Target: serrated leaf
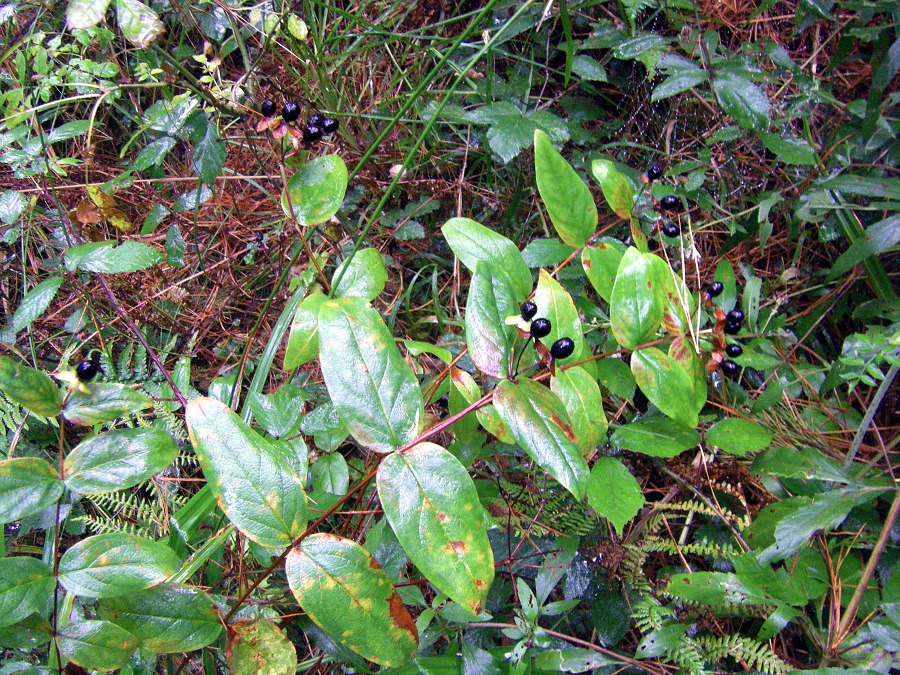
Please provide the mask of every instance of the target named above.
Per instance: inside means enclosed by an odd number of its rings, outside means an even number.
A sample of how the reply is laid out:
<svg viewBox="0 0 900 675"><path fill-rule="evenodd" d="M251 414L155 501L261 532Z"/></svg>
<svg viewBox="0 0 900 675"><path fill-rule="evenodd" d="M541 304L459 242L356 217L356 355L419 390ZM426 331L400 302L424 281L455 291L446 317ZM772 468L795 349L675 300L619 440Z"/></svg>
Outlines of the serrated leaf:
<svg viewBox="0 0 900 675"><path fill-rule="evenodd" d="M17 333L26 328L44 313L55 297L57 292L63 281L62 277L51 277L37 285L25 294L20 305L13 314L11 326L13 333Z"/></svg>
<svg viewBox="0 0 900 675"><path fill-rule="evenodd" d="M13 190L5 190L0 195L0 221L7 225L12 225L18 221L27 205L28 201L23 193Z"/></svg>
<svg viewBox="0 0 900 675"><path fill-rule="evenodd" d="M59 564L59 581L68 592L81 596L99 598L120 596L143 590L161 582L179 570L180 562L174 552L163 543L124 533L109 533L89 537L78 542L64 553Z"/></svg>
<svg viewBox="0 0 900 675"><path fill-rule="evenodd" d="M195 145L192 161L192 167L204 184L213 185L226 160L226 150L225 145L219 137L216 126L206 117L203 136Z"/></svg>
<svg viewBox="0 0 900 675"><path fill-rule="evenodd" d="M597 228L598 215L595 203L588 187L571 166L553 146L546 134L538 129L534 133L535 155L535 170L538 189L554 228L562 241L575 248L582 248Z"/></svg>
<svg viewBox="0 0 900 675"><path fill-rule="evenodd" d="M471 281L465 313L466 341L469 354L476 366L483 372L491 377L498 378L505 377L510 366L511 353L516 334L514 327L506 325L505 318L519 313L519 307L515 293L506 274L500 273L488 262L478 261Z"/></svg>
<svg viewBox="0 0 900 675"><path fill-rule="evenodd" d="M25 517L39 513L58 500L62 494L63 486L56 472L45 460L32 457L19 457L0 461L0 523L10 523Z"/></svg>
<svg viewBox="0 0 900 675"><path fill-rule="evenodd" d="M166 468L175 458L179 449L171 436L164 429L152 428L112 429L85 440L75 447L65 460L62 478L68 489L81 494L102 494L129 488L139 484Z"/></svg>
<svg viewBox="0 0 900 675"><path fill-rule="evenodd" d="M121 627L138 638L140 647L158 653L178 653L196 650L211 644L218 638L222 628L221 620L210 597L199 589L181 584L161 584L143 591L115 598L106 598L99 601L100 614L107 620Z"/></svg>
<svg viewBox="0 0 900 675"><path fill-rule="evenodd" d="M340 417L356 440L366 448L379 452L389 452L412 441L417 435L424 412L422 396L416 377L403 359L388 329L378 313L358 297L324 301L319 310L319 340L330 348L321 351L320 362L326 387Z"/></svg>
<svg viewBox="0 0 900 675"><path fill-rule="evenodd" d="M0 389L9 399L25 408L36 415L48 417L55 417L60 413L61 395L59 389L50 377L45 373L18 363L8 356L2 356L0 360Z"/></svg>
<svg viewBox="0 0 900 675"><path fill-rule="evenodd" d="M383 570L367 551L354 542L331 534L310 535L287 555L285 570L289 585L298 602L310 619L337 641L367 659L386 667L400 666L412 658L418 647L418 635L415 624Z"/></svg>
<svg viewBox="0 0 900 675"><path fill-rule="evenodd" d="M478 261L485 261L491 264L495 269L504 271L508 274L517 295L517 300L522 301L532 292L532 276L516 245L509 239L468 218L451 218L441 228L443 234L453 252L471 273L475 272Z"/></svg>
<svg viewBox="0 0 900 675"><path fill-rule="evenodd" d="M516 442L543 468L579 500L584 496L589 478L589 469L577 445L574 431L562 402L547 388L526 378L520 378L518 384L505 379L496 387L493 402L494 406Z"/></svg>
<svg viewBox="0 0 900 675"><path fill-rule="evenodd" d="M551 389L563 403L569 415L579 448L584 456L588 457L606 436L607 422L603 407L602 395L595 379L590 376L584 368L579 366L564 370L557 369L555 376L551 378Z"/></svg>
<svg viewBox="0 0 900 675"><path fill-rule="evenodd" d="M713 80L712 86L723 108L737 123L743 129L755 129L764 131L768 127L770 107L768 98L762 89L745 78L727 73L722 73Z"/></svg>
<svg viewBox="0 0 900 675"><path fill-rule="evenodd" d="M467 471L457 459L442 447L431 443L421 443L407 451L388 455L379 466L377 478L378 492L386 516L400 543L414 564L433 585L475 616L481 613L494 576L494 562L491 547L484 527L483 512L475 486Z"/></svg>
<svg viewBox="0 0 900 675"><path fill-rule="evenodd" d="M66 624L60 628L57 640L58 649L64 657L85 669L100 671L108 671L122 668L131 658L138 646L138 639L126 630L108 621L96 620L81 620Z"/></svg>
<svg viewBox="0 0 900 675"><path fill-rule="evenodd" d="M42 613L49 605L53 595L55 580L52 570L38 559L24 556L0 558L0 627L10 626L26 618L33 613Z"/></svg>
<svg viewBox="0 0 900 675"><path fill-rule="evenodd" d="M292 370L319 356L318 319L318 314L320 306L329 298L321 292L315 292L303 300L298 307L291 322L283 366L285 370Z"/></svg>
<svg viewBox="0 0 900 675"><path fill-rule="evenodd" d="M643 418L637 421L618 427L610 438L610 444L621 448L655 457L674 457L687 450L697 447L700 443L700 434L694 429L680 424L667 417L654 416Z"/></svg>
<svg viewBox="0 0 900 675"><path fill-rule="evenodd" d="M600 515L608 519L621 537L623 528L640 510L645 502L640 486L635 478L620 460L612 457L600 456L592 467L587 490L587 500L589 505Z"/></svg>
<svg viewBox="0 0 900 675"><path fill-rule="evenodd" d="M610 302L613 288L619 266L626 248L623 244L614 240L601 240L593 246L589 246L583 249L581 259L583 269L588 280L603 300Z"/></svg>
<svg viewBox="0 0 900 675"><path fill-rule="evenodd" d="M616 215L625 220L630 220L633 206L633 191L626 177L617 170L611 161L602 159L592 161L591 170L593 175L600 185L606 202Z"/></svg>
<svg viewBox="0 0 900 675"><path fill-rule="evenodd" d="M68 421L76 425L90 426L116 420L141 411L153 407L153 400L145 394L122 384L108 383L86 383L87 394L80 387L72 391L67 398L63 414Z"/></svg>
<svg viewBox="0 0 900 675"><path fill-rule="evenodd" d="M719 448L732 454L742 456L768 447L774 437L771 431L752 421L739 418L727 418L718 422L708 429L705 435L706 443Z"/></svg>
<svg viewBox="0 0 900 675"><path fill-rule="evenodd" d="M364 248L359 250L353 258L349 260L349 267L346 259L336 270L332 278L332 289L333 297L339 298L350 297L357 297L369 301L374 300L384 288L388 277L383 255L375 248ZM340 282L339 286L334 285L340 277Z"/></svg>
<svg viewBox="0 0 900 675"><path fill-rule="evenodd" d="M621 260L611 294L610 305L611 328L618 343L629 349L634 349L650 339L660 327L663 316L663 288L652 262L634 247L630 247L626 251Z"/></svg>
<svg viewBox="0 0 900 675"><path fill-rule="evenodd" d="M651 347L633 352L631 359L631 368L637 385L652 403L667 416L688 427L695 428L698 423L698 413L695 408L693 397L694 384L689 375L679 363L657 348Z"/></svg>
<svg viewBox="0 0 900 675"><path fill-rule="evenodd" d="M237 529L258 544L269 547L285 547L303 532L307 523L307 502L302 480L297 476L273 446L246 425L241 418L221 402L207 397L199 397L189 402L185 416L190 439L216 500Z"/></svg>
<svg viewBox="0 0 900 675"><path fill-rule="evenodd" d="M336 155L324 155L304 164L302 168L289 178L280 198L283 212L290 217L292 206L294 219L302 226L318 224L329 220L339 209L343 201L348 182L348 173L343 159Z"/></svg>
<svg viewBox="0 0 900 675"><path fill-rule="evenodd" d="M226 651L226 659L233 675L280 675L297 672L296 650L293 644L282 631L272 621L264 619L234 621L228 624Z"/></svg>
<svg viewBox="0 0 900 675"><path fill-rule="evenodd" d="M64 260L67 270L72 271L79 269L106 274L128 273L143 270L161 261L163 257L162 253L140 242L134 241L126 241L116 247L114 241L100 241L81 245L67 250L64 256Z"/></svg>
<svg viewBox="0 0 900 675"><path fill-rule="evenodd" d="M105 14L109 5L110 0L70 0L67 9L67 24L70 29L86 29L94 26L100 22Z"/></svg>
<svg viewBox="0 0 900 675"><path fill-rule="evenodd" d="M115 0L118 25L125 38L141 49L145 49L163 33L165 29L163 24L152 9L138 0Z"/></svg>
<svg viewBox="0 0 900 675"><path fill-rule="evenodd" d="M606 73L601 63L587 55L583 54L577 54L572 61L572 72L578 75L584 80L602 82L608 81Z"/></svg>

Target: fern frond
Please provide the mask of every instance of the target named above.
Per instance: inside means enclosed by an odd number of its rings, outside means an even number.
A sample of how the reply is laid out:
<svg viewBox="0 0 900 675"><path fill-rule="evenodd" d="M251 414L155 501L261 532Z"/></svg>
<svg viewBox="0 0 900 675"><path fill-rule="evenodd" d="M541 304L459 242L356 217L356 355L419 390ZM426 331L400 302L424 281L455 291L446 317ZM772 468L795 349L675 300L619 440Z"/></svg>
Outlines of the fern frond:
<svg viewBox="0 0 900 675"><path fill-rule="evenodd" d="M745 663L751 669L770 675L786 672L791 669L774 652L768 643L739 635L731 635L719 637L705 635L695 638L696 643L703 649L707 660L714 662L726 657L730 657Z"/></svg>

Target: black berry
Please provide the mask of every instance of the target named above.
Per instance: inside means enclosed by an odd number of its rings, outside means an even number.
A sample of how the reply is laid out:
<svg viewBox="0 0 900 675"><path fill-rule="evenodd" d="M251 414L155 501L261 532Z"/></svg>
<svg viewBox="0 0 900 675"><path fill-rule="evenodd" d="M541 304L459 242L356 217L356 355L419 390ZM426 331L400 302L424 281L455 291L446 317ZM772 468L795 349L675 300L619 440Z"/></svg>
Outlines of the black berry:
<svg viewBox="0 0 900 675"><path fill-rule="evenodd" d="M646 175L649 181L653 181L659 179L663 175L663 171L662 167L658 164L653 164L648 170Z"/></svg>
<svg viewBox="0 0 900 675"><path fill-rule="evenodd" d="M309 116L308 121L308 125L321 126L324 120L324 116L319 113L314 113Z"/></svg>
<svg viewBox="0 0 900 675"><path fill-rule="evenodd" d="M740 325L744 318L744 313L738 309L734 309L727 313L726 320Z"/></svg>
<svg viewBox="0 0 900 675"><path fill-rule="evenodd" d="M716 297L722 293L724 289L723 283L717 281L711 283L708 288L708 293L710 297Z"/></svg>
<svg viewBox="0 0 900 675"><path fill-rule="evenodd" d="M662 228L662 233L666 236L671 238L678 237L680 233L680 230L678 226L672 223L666 223Z"/></svg>
<svg viewBox="0 0 900 675"><path fill-rule="evenodd" d="M277 107L274 101L267 99L263 101L260 107L260 111L264 117L269 118L273 117L277 111Z"/></svg>
<svg viewBox="0 0 900 675"><path fill-rule="evenodd" d="M551 330L551 322L545 318L537 318L532 321L530 332L531 336L536 339L542 338L548 335Z"/></svg>
<svg viewBox="0 0 900 675"><path fill-rule="evenodd" d="M304 129L303 134L304 141L309 142L315 142L321 139L323 135L323 130L319 127L308 123Z"/></svg>
<svg viewBox="0 0 900 675"><path fill-rule="evenodd" d="M91 361L81 361L76 367L75 372L78 379L83 382L89 382L95 378L99 371L99 366Z"/></svg>
<svg viewBox="0 0 900 675"><path fill-rule="evenodd" d="M521 305L520 309L522 318L526 321L532 319L536 315L537 311L537 307L535 303L531 301L526 301Z"/></svg>
<svg viewBox="0 0 900 675"><path fill-rule="evenodd" d="M743 350L741 346L737 344L730 344L725 347L725 352L729 357L734 358L741 356Z"/></svg>
<svg viewBox="0 0 900 675"><path fill-rule="evenodd" d="M320 125L323 130L326 134L331 134L337 131L339 124L338 120L330 118L324 118Z"/></svg>
<svg viewBox="0 0 900 675"><path fill-rule="evenodd" d="M286 122L293 123L300 117L300 108L296 102L289 101L284 103L282 111L282 119Z"/></svg>
<svg viewBox="0 0 900 675"><path fill-rule="evenodd" d="M727 375L733 375L737 374L739 370L739 366L735 362L728 360L724 360L721 365L722 371Z"/></svg>
<svg viewBox="0 0 900 675"><path fill-rule="evenodd" d="M670 211L678 209L680 205L679 199L674 195L667 195L662 198L659 203L662 210Z"/></svg>
<svg viewBox="0 0 900 675"><path fill-rule="evenodd" d="M555 359L563 359L572 355L575 347L573 340L569 338L565 337L554 342L550 349L551 356Z"/></svg>
<svg viewBox="0 0 900 675"><path fill-rule="evenodd" d="M724 333L730 335L735 335L739 333L741 329L741 323L737 322L726 321L724 328Z"/></svg>

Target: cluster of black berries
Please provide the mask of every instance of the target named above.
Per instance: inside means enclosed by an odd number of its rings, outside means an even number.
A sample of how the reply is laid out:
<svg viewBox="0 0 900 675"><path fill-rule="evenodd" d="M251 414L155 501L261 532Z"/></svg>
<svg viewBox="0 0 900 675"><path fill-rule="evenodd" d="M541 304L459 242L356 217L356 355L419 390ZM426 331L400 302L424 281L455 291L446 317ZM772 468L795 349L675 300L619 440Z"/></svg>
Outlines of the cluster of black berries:
<svg viewBox="0 0 900 675"><path fill-rule="evenodd" d="M658 205L659 210L666 212L673 212L678 210L681 205L680 201L676 195L666 195L659 200ZM678 225L674 223L667 223L657 225L664 236L674 238L680 236L680 229ZM658 164L653 164L647 171L645 177L645 182L650 183L662 177L663 173L662 167Z"/></svg>
<svg viewBox="0 0 900 675"><path fill-rule="evenodd" d="M318 113L313 113L309 117L305 126L301 130L303 140L307 142L315 142L321 139L323 135L332 134L337 131L339 124L337 120L326 117ZM300 107L296 102L286 101L282 108L281 118L285 123L294 124L300 117ZM260 111L265 118L273 118L277 111L277 107L273 100L267 99L260 105Z"/></svg>
<svg viewBox="0 0 900 675"><path fill-rule="evenodd" d="M734 375L738 373L740 369L739 365L728 359L740 357L743 352L742 346L735 344L727 344L724 348L724 353L729 358L722 361L719 366L726 375ZM740 331L742 322L744 318L744 312L738 309L733 309L725 315L723 330L724 334L729 335L737 335ZM712 304L711 300L721 294L725 288L722 282L715 281L707 286L704 293L708 306Z"/></svg>
<svg viewBox="0 0 900 675"><path fill-rule="evenodd" d="M522 318L527 321L531 320L530 335L536 341L548 335L551 331L552 326L550 321L545 318L533 318L537 312L537 307L535 303L531 301L527 301L520 306ZM571 338L563 337L554 342L549 351L552 357L557 360L566 358L572 355L575 347L574 342Z"/></svg>

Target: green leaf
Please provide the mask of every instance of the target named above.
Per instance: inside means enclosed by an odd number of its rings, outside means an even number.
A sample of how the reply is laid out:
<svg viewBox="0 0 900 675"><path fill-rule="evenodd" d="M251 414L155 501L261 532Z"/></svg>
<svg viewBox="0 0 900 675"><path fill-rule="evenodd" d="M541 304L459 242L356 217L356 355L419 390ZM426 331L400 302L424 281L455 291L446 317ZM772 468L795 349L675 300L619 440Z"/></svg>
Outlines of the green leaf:
<svg viewBox="0 0 900 675"><path fill-rule="evenodd" d="M63 281L62 277L51 277L37 285L25 294L20 305L13 314L11 325L12 333L15 334L28 327L35 320L41 316L53 300Z"/></svg>
<svg viewBox="0 0 900 675"><path fill-rule="evenodd" d="M228 640L225 651L230 671L234 675L279 675L287 673L295 673L297 669L297 661L296 650L293 644L282 631L272 621L264 619L232 621L228 626Z"/></svg>
<svg viewBox="0 0 900 675"><path fill-rule="evenodd" d="M818 449L810 447L774 447L756 456L751 467L751 471L757 474L764 473L791 478L800 478L808 480L818 480L849 484L855 482L849 473L837 462L827 457Z"/></svg>
<svg viewBox="0 0 900 675"><path fill-rule="evenodd" d="M581 648L567 648L565 649L550 649L539 652L533 656L532 663L534 669L559 673L582 673L606 666L618 665L618 663L595 651Z"/></svg>
<svg viewBox="0 0 900 675"><path fill-rule="evenodd" d="M633 192L631 186L626 177L617 170L611 160L597 159L592 162L591 169L593 175L600 185L605 199L610 207L616 215L625 220L630 220L633 206Z"/></svg>
<svg viewBox="0 0 900 675"><path fill-rule="evenodd" d="M0 627L10 626L26 618L34 612L43 614L45 610L51 603L55 586L55 580L52 570L38 559L30 557L20 556L0 559Z"/></svg>
<svg viewBox="0 0 900 675"><path fill-rule="evenodd" d="M159 653L176 653L193 651L211 644L218 638L222 627L221 620L210 597L199 589L181 584L161 584L145 590L121 597L102 599L98 602L101 616L138 637L140 648Z"/></svg>
<svg viewBox="0 0 900 675"><path fill-rule="evenodd" d="M649 258L633 247L629 247L624 254L618 269L612 291L610 302L611 328L618 343L629 349L634 349L652 338L661 325L664 311L664 284L659 278L654 265Z"/></svg>
<svg viewBox="0 0 900 675"><path fill-rule="evenodd" d="M476 366L489 377L500 378L505 377L509 368L512 351L516 336L515 327L507 325L505 321L506 317L519 314L519 307L515 293L506 274L498 272L494 266L484 261L478 261L470 284L465 316L466 341L469 354Z"/></svg>
<svg viewBox="0 0 900 675"><path fill-rule="evenodd" d="M0 646L13 649L32 650L45 644L51 640L53 631L51 624L35 612L12 626L0 628ZM46 675L51 675L48 670Z"/></svg>
<svg viewBox="0 0 900 675"><path fill-rule="evenodd" d="M72 271L78 269L106 274L129 273L145 269L159 262L164 258L162 253L142 243L128 240L117 246L113 241L92 242L68 249L63 257L67 270Z"/></svg>
<svg viewBox="0 0 900 675"><path fill-rule="evenodd" d="M790 165L808 165L813 166L817 164L817 154L814 148L804 139L792 137L783 137L778 134L759 132L760 137L767 149L777 156L782 161Z"/></svg>
<svg viewBox="0 0 900 675"><path fill-rule="evenodd" d="M164 204L157 203L152 206L144 220L140 233L142 236L152 234L160 223L161 224L171 212ZM168 251L170 246L169 237L167 236L166 244L167 254L168 258ZM177 224L173 224L170 229L174 228L178 232ZM180 240L183 242L183 238Z"/></svg>
<svg viewBox="0 0 900 675"><path fill-rule="evenodd" d="M382 254L374 248L364 248L359 250L349 262L349 268L346 260L336 269L332 278L333 294L336 298L357 297L370 302L382 292L387 280L387 271ZM340 285L334 286L339 277Z"/></svg>
<svg viewBox="0 0 900 675"><path fill-rule="evenodd" d="M60 412L61 397L59 389L50 377L45 373L18 363L9 357L3 355L0 359L0 389L8 398L36 415L47 417L56 417Z"/></svg>
<svg viewBox="0 0 900 675"><path fill-rule="evenodd" d="M101 620L81 620L61 626L57 640L58 648L62 656L85 669L103 671L115 670L127 665L139 644L137 637L113 623Z"/></svg>
<svg viewBox="0 0 900 675"><path fill-rule="evenodd" d="M338 414L358 443L377 452L389 452L412 441L418 434L424 411L422 396L416 377L403 359L389 331L377 311L369 307L360 298L344 298L323 303L319 312L319 339L330 347L320 353L320 362L325 383Z"/></svg>
<svg viewBox="0 0 900 675"><path fill-rule="evenodd" d="M645 502L639 483L621 461L612 457L600 456L591 469L587 490L587 503L600 515L608 519L621 537L623 528L642 508Z"/></svg>
<svg viewBox="0 0 900 675"><path fill-rule="evenodd" d="M494 576L494 562L491 547L484 527L483 510L475 486L466 470L454 456L440 446L430 443L420 443L409 450L388 455L379 466L377 477L378 492L385 514L401 545L421 573L439 590L475 616L481 613Z"/></svg>
<svg viewBox="0 0 900 675"><path fill-rule="evenodd" d="M830 282L851 269L857 264L872 256L878 255L900 244L900 214L895 214L887 218L871 225L866 228L864 236L857 238L850 246L832 265L825 282Z"/></svg>
<svg viewBox="0 0 900 675"><path fill-rule="evenodd" d="M187 211L193 211L206 202L213 196L213 190L206 185L201 185L200 187L189 191L179 195L173 204L172 209L175 213L179 213Z"/></svg>
<svg viewBox="0 0 900 675"><path fill-rule="evenodd" d="M674 457L689 449L697 447L700 443L700 434L693 428L684 426L666 417L657 416L643 418L637 421L618 427L610 438L610 444L618 447L656 457Z"/></svg>
<svg viewBox="0 0 900 675"><path fill-rule="evenodd" d="M348 182L347 168L343 160L338 155L325 155L308 162L288 180L281 197L282 210L290 218L292 206L294 219L302 226L315 225L329 220L339 209L343 201Z"/></svg>
<svg viewBox="0 0 900 675"><path fill-rule="evenodd" d="M770 104L767 97L763 90L745 78L729 73L722 73L715 78L712 83L712 88L724 110L734 119L741 128L763 131L767 128L769 121Z"/></svg>
<svg viewBox="0 0 900 675"><path fill-rule="evenodd" d="M78 542L64 553L59 564L59 581L68 592L81 596L98 598L115 597L141 591L161 582L179 570L180 562L174 552L163 543L124 533L110 533L89 537Z"/></svg>
<svg viewBox="0 0 900 675"><path fill-rule="evenodd" d="M304 407L308 397L303 390L292 385L282 385L274 394L264 395L258 392L253 392L248 399L248 403L256 419L266 432L277 438L288 435L298 427L301 419Z"/></svg>
<svg viewBox="0 0 900 675"><path fill-rule="evenodd" d="M336 495L345 495L349 486L349 472L347 463L343 456L338 453L320 455L312 465L310 471L314 492L324 492Z"/></svg>
<svg viewBox="0 0 900 675"><path fill-rule="evenodd" d="M518 383L506 380L500 382L494 391L494 406L516 441L534 460L579 500L584 496L589 478L589 469L576 443L576 437L564 405L549 389L527 378L520 378Z"/></svg>
<svg viewBox="0 0 900 675"><path fill-rule="evenodd" d="M407 351L410 356L419 356L423 354L429 354L441 360L444 364L449 365L453 359L453 353L448 349L436 346L429 343L415 340L404 339L403 343Z"/></svg>
<svg viewBox="0 0 900 675"><path fill-rule="evenodd" d="M693 88L709 79L708 73L704 70L696 70L679 72L669 77L654 88L651 94L651 101L656 102L683 92Z"/></svg>
<svg viewBox="0 0 900 675"><path fill-rule="evenodd" d="M615 48L614 53L617 58L625 60L634 59L651 50L661 48L668 44L668 39L654 33L640 33L632 37L628 38L619 42Z"/></svg>
<svg viewBox="0 0 900 675"><path fill-rule="evenodd" d="M322 292L315 292L304 299L297 308L291 323L283 366L285 370L292 370L319 356L318 321L318 313L321 306L328 298Z"/></svg>
<svg viewBox="0 0 900 675"><path fill-rule="evenodd" d="M28 201L23 193L13 190L5 190L0 195L0 221L7 225L11 225L17 222L26 208Z"/></svg>
<svg viewBox="0 0 900 675"><path fill-rule="evenodd" d="M601 63L586 55L582 54L577 54L572 61L572 71L578 75L584 80L602 82L608 81L606 73Z"/></svg>
<svg viewBox="0 0 900 675"><path fill-rule="evenodd" d="M572 247L563 243L556 237L550 238L540 238L532 239L522 251L522 256L527 265L531 269L556 266L566 260L575 251Z"/></svg>
<svg viewBox="0 0 900 675"><path fill-rule="evenodd" d="M166 135L156 139L142 148L136 157L132 165L134 171L142 172L154 166L159 166L171 150L176 144L176 139L171 136Z"/></svg>
<svg viewBox="0 0 900 675"><path fill-rule="evenodd" d="M206 114L202 113L204 121L202 125L203 132L202 137L196 139L192 161L192 166L202 183L212 187L224 164L226 159L226 150L225 145L219 137L216 125L211 122Z"/></svg>
<svg viewBox="0 0 900 675"><path fill-rule="evenodd" d="M63 484L59 480L57 473L47 462L42 459L31 457L22 457L0 461L0 523L10 523L25 517L39 513L58 500L62 494Z"/></svg>
<svg viewBox="0 0 900 675"><path fill-rule="evenodd" d="M565 369L557 369L555 375L551 379L551 391L557 395L569 413L578 446L584 456L589 456L601 441L606 438L607 422L603 407L602 395L596 381L581 366Z"/></svg>
<svg viewBox="0 0 900 675"><path fill-rule="evenodd" d="M568 130L565 122L555 115L546 111L534 111L523 113L507 100L483 106L475 110L467 112L462 116L464 120L477 124L490 124L487 134L488 144L492 151L499 155L504 163L510 162L521 150L530 146L536 129L541 129L548 134L551 140L559 144L564 143L569 137Z"/></svg>
<svg viewBox="0 0 900 675"><path fill-rule="evenodd" d="M752 421L739 418L727 418L718 422L708 429L705 435L707 445L715 446L729 453L741 456L766 448L771 442L774 436L768 429Z"/></svg>
<svg viewBox="0 0 900 675"><path fill-rule="evenodd" d="M150 397L125 385L110 383L90 383L83 385L89 390L87 394L79 388L72 391L67 400L63 413L68 421L77 425L90 426L116 420L152 407L154 402Z"/></svg>
<svg viewBox="0 0 900 675"><path fill-rule="evenodd" d="M63 478L67 488L81 494L101 494L130 488L143 482L161 471L174 461L178 451L177 445L167 432L158 428L128 428L111 430L85 440L75 447L65 460Z"/></svg>
<svg viewBox="0 0 900 675"><path fill-rule="evenodd" d="M68 5L66 14L67 18L67 24L70 29L86 29L97 25L103 18L109 5L110 0L70 0Z"/></svg>
<svg viewBox="0 0 900 675"><path fill-rule="evenodd" d="M331 452L339 447L347 438L349 432L337 413L333 404L326 401L318 406L304 417L301 423L301 429L304 434L313 436L316 447L326 452Z"/></svg>
<svg viewBox="0 0 900 675"><path fill-rule="evenodd" d="M307 523L307 502L302 481L272 445L246 425L241 418L221 402L207 397L200 397L189 402L186 415L189 437L216 499L236 528L258 544L269 547L286 547L305 530Z"/></svg>
<svg viewBox="0 0 900 675"><path fill-rule="evenodd" d="M340 643L367 659L386 667L400 666L410 660L417 651L418 635L415 624L381 567L367 551L354 542L331 534L320 533L308 537L287 555L285 570L289 585L299 604L312 621Z"/></svg>
<svg viewBox="0 0 900 675"><path fill-rule="evenodd" d="M597 292L604 301L610 302L612 295L612 291L620 263L626 249L624 245L614 240L604 238L594 246L589 246L583 249L581 258L586 277Z"/></svg>
<svg viewBox="0 0 900 675"><path fill-rule="evenodd" d="M183 257L187 247L186 243L177 224L178 223L174 223L167 229L164 247L166 262L170 265L177 267L184 267Z"/></svg>
<svg viewBox="0 0 900 675"><path fill-rule="evenodd" d="M125 38L141 49L145 49L154 41L163 34L165 29L163 24L152 9L137 0L115 0L118 25Z"/></svg>
<svg viewBox="0 0 900 675"><path fill-rule="evenodd" d="M670 418L688 427L695 428L698 423L698 417L693 398L694 384L689 375L679 363L657 348L650 347L634 352L631 357L631 369L638 387L657 408Z"/></svg>
<svg viewBox="0 0 900 675"><path fill-rule="evenodd" d="M560 338L567 337L574 341L574 350L571 356L556 361L557 366L563 366L581 360L590 356L590 347L584 342L582 327L577 310L570 295L547 271L542 269L539 273L538 283L534 297L534 301L538 308L537 316L547 318L551 323L551 329L548 335L541 339L543 344L550 346ZM584 364L584 368L590 372L593 368L592 364Z"/></svg>
<svg viewBox="0 0 900 675"><path fill-rule="evenodd" d="M594 233L598 220L597 209L589 189L578 174L553 146L546 134L538 129L534 132L536 180L539 192L547 210L548 215L562 241L575 248L581 248Z"/></svg>
<svg viewBox="0 0 900 675"><path fill-rule="evenodd" d="M614 395L629 401L633 401L636 388L636 383L629 367L621 358L607 357L596 362L599 383Z"/></svg>
<svg viewBox="0 0 900 675"><path fill-rule="evenodd" d="M450 247L463 265L474 274L478 261L489 262L495 269L505 271L509 276L519 301L523 301L531 292L533 283L531 273L515 244L507 238L468 218L452 218L443 225L441 230Z"/></svg>
<svg viewBox="0 0 900 675"><path fill-rule="evenodd" d="M871 176L855 174L842 174L826 181L820 186L825 189L862 196L887 199L900 200L900 178L887 178L879 176Z"/></svg>

